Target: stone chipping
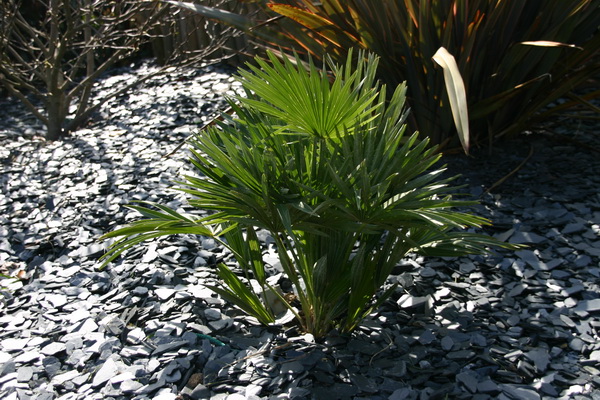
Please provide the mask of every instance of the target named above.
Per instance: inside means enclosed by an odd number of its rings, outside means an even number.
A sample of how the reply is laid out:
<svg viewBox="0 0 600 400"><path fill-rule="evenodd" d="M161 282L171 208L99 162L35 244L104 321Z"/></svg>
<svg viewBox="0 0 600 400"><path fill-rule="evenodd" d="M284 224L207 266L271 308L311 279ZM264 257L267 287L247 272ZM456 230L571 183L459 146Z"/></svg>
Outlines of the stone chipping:
<svg viewBox="0 0 600 400"><path fill-rule="evenodd" d="M207 286L215 282L215 263L233 259L211 239L177 235L138 246L101 271L98 260L108 246L97 237L139 217L124 206L136 200L155 201L188 211L185 195L172 189L172 182L189 170L182 142L226 106L223 96L236 88L230 67L210 66L175 70L107 103L87 125L62 141L49 143L42 140L43 129L18 103L1 98L0 135L0 271L5 277L0 280L0 398L13 400L90 399L254 399L595 399L600 398L600 142L596 125L566 119L498 146L490 157L483 148L470 157L446 156L450 174L463 173L464 191L482 201L473 211L494 221L485 231L504 241L529 245L519 251L460 258L425 258L411 255L396 267L386 284L400 283L397 292L348 337L334 332L320 342L291 325L264 328L216 296ZM110 90L156 66L144 63L115 70L96 85L97 93ZM521 169L488 194L486 190L527 158L531 148L533 155ZM262 234L267 260L275 259L268 236Z"/></svg>

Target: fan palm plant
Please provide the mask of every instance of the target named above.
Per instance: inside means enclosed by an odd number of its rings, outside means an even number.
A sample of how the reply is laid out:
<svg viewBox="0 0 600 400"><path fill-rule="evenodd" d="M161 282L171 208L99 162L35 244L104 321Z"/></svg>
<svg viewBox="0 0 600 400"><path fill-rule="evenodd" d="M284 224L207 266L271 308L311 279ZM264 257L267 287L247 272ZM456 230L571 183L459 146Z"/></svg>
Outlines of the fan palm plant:
<svg viewBox="0 0 600 400"><path fill-rule="evenodd" d="M311 61L306 70L298 57L281 61L269 52L269 62L258 59L239 78L246 93L230 101L235 113L196 135L193 140L191 161L199 176L187 176L180 189L192 196L188 203L193 207L214 212L202 218L181 214L157 204L131 207L150 217L108 234L103 238L122 237L105 256L105 263L110 262L122 251L144 240L162 235L192 233L214 237L231 250L238 262L239 269L220 264L217 271L223 285L212 288L220 295L263 323L272 323L277 317L268 300L275 297L295 316L304 330L320 338L335 327L345 332L352 331L369 312L394 291L394 285L375 299L395 265L410 251L427 255L450 256L485 252L488 247L502 244L485 235L464 232L464 228L478 228L488 223L486 219L453 210L474 203L452 198L451 178L440 179L444 168L435 167L440 155L416 134L406 135L405 84L399 85L390 97L376 80L377 56L360 54L356 66L350 53L344 66L330 63L331 74L318 70ZM293 285L294 292L285 297L268 279L257 234L258 229L267 230L274 240L283 271Z"/></svg>

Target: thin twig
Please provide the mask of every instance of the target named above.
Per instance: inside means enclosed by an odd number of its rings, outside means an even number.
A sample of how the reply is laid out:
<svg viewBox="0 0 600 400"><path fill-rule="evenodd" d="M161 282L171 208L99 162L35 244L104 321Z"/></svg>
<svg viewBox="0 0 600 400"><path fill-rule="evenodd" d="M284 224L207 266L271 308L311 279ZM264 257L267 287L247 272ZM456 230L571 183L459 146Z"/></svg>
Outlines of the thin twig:
<svg viewBox="0 0 600 400"><path fill-rule="evenodd" d="M484 194L490 193L491 191L502 184L508 179L518 172L527 162L532 156L534 152L534 149L532 145L530 145L530 150L528 155L518 166L505 176L496 182L489 188L484 191Z"/></svg>
<svg viewBox="0 0 600 400"><path fill-rule="evenodd" d="M565 135L562 135L554 131L549 129L548 127L544 127L544 131L548 132L547 136L551 139L557 141L565 141L576 145L582 148L596 152L600 152L600 148L592 146L581 141Z"/></svg>
<svg viewBox="0 0 600 400"><path fill-rule="evenodd" d="M369 366L371 366L375 357L391 348L394 343L391 339L387 332L383 332L386 337L388 341L388 345L379 351L374 354L373 355L370 360L369 362Z"/></svg>
<svg viewBox="0 0 600 400"><path fill-rule="evenodd" d="M229 107L219 115L214 118L210 121L204 124L199 130L203 130L219 121L223 121L223 115L226 114L230 114L232 110L232 107ZM183 140L170 152L161 158L169 158L179 150L191 137L192 136L189 136Z"/></svg>

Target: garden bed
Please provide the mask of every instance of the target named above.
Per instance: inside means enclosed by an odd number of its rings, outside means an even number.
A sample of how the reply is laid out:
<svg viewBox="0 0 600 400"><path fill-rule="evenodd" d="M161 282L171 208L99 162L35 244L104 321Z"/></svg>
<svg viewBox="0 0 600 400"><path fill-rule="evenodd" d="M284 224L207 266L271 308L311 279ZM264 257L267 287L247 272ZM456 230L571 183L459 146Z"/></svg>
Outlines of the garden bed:
<svg viewBox="0 0 600 400"><path fill-rule="evenodd" d="M8 399L152 399L367 398L372 399L485 398L514 399L595 398L600 395L600 284L600 163L597 125L567 119L495 147L491 156L483 148L472 157L445 156L452 173L462 173L466 191L483 202L475 210L495 223L487 232L510 242L528 244L529 248L492 255L442 259L410 257L397 266L389 282L400 282L399 290L351 336L332 334L319 344L292 326L264 328L229 306L204 286L215 281L215 262L231 257L211 239L177 236L139 246L100 272L98 259L107 248L97 237L137 217L123 206L134 200L157 201L175 208L184 205L185 195L168 189L187 167L185 150L174 152L188 136L226 105L222 96L232 88L231 70L225 68L184 69L152 80L127 95L109 102L87 127L60 142L45 142L35 121L17 103L1 99L0 148L2 193L0 197L0 272L21 277L18 281L3 279L0 325L0 397ZM153 65L144 64L135 68L118 70L99 84L97 90L109 90ZM511 174L489 193L485 190Z"/></svg>

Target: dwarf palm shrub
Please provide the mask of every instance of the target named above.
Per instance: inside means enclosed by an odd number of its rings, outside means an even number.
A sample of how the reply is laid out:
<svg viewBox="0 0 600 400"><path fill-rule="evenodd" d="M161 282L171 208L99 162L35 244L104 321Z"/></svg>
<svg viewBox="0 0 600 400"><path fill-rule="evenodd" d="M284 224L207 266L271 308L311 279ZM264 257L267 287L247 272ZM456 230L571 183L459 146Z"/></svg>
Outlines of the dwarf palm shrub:
<svg viewBox="0 0 600 400"><path fill-rule="evenodd" d="M223 264L216 266L222 285L212 288L226 299L267 325L277 319L269 299L277 298L296 317L304 330L319 337L336 328L346 332L353 330L369 312L394 291L394 286L374 300L394 266L409 252L445 256L485 252L487 247L499 244L485 235L463 232L465 227L480 227L489 222L483 218L455 211L455 207L474 204L452 198L451 179L439 179L444 169L435 165L440 157L426 140L419 140L417 134L406 135L405 84L399 85L390 97L376 79L377 57L361 54L353 68L351 53L345 65L330 64L331 74L317 70L312 61L305 70L300 59L279 59L269 53L269 62L257 59L258 65L239 73L245 94L231 101L235 114L197 134L193 140L191 161L199 176L186 176L181 189L191 195L189 204L195 208L214 212L202 218L179 213L157 204L131 207L150 217L108 234L104 238L122 237L105 257L106 264L122 251L144 240L163 235L191 233L215 237L231 250L237 259L241 273ZM294 292L284 296L268 279L257 234L258 229L267 230L274 240L283 271L292 284Z"/></svg>

